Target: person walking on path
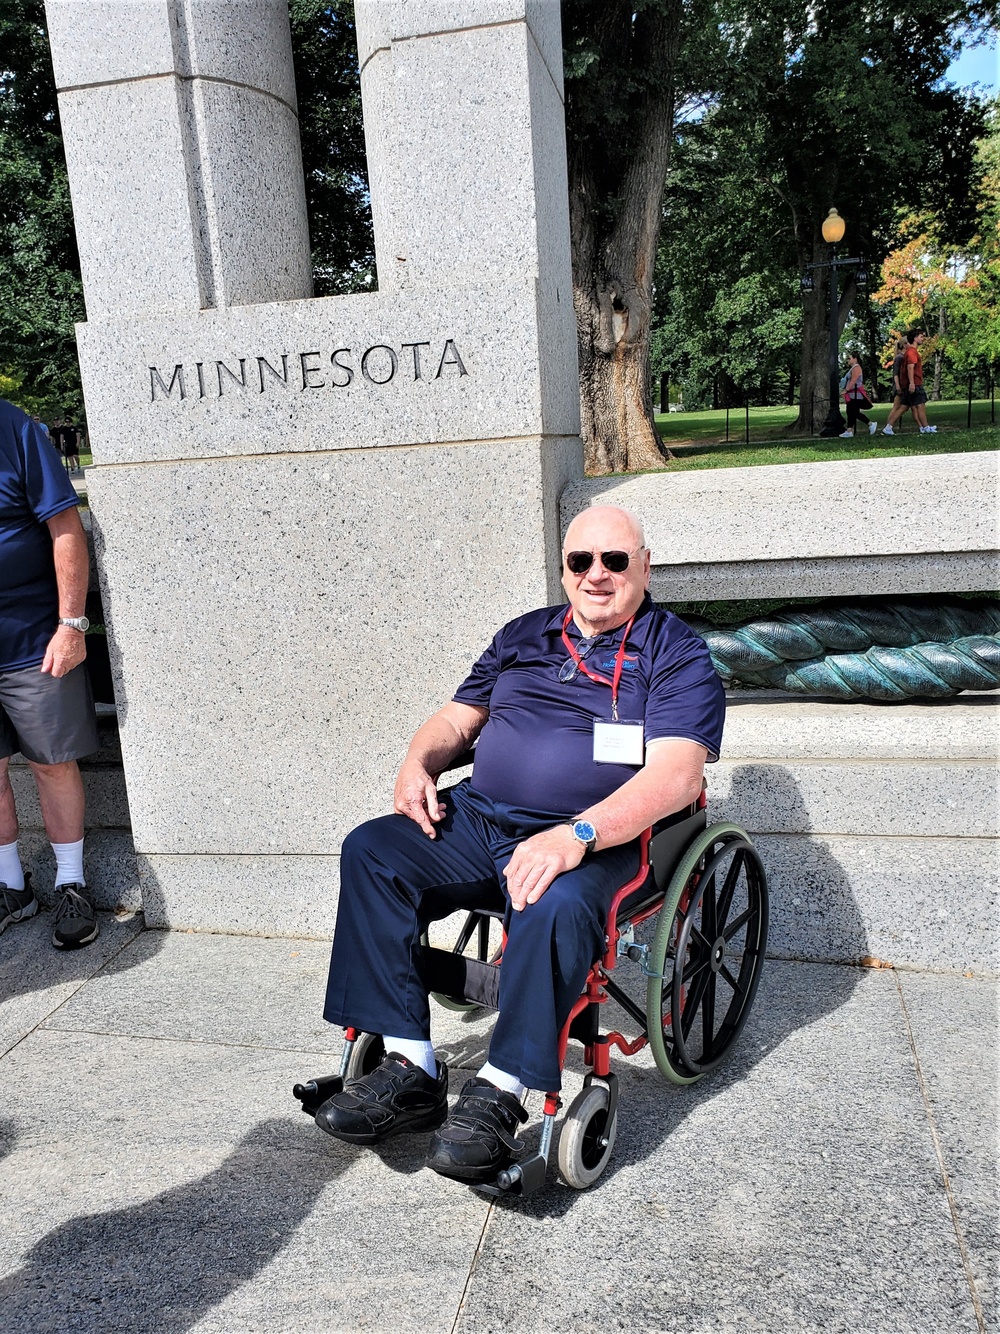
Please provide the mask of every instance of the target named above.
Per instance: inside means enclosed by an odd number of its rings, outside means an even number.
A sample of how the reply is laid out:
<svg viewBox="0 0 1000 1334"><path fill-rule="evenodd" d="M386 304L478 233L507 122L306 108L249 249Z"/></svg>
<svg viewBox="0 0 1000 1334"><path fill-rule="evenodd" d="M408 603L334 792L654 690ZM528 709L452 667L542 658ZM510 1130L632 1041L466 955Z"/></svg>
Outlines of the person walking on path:
<svg viewBox="0 0 1000 1334"><path fill-rule="evenodd" d="M892 364L891 373L893 392L893 405L882 435L895 435L894 426L909 409L904 405L902 397L902 384L903 366L907 342L905 337L901 337L897 340L895 354Z"/></svg>
<svg viewBox="0 0 1000 1334"><path fill-rule="evenodd" d="M864 386L862 369L858 356L852 353L849 357L849 367L846 387L844 393L847 421L847 429L842 433L841 438L853 438L859 420L868 426L869 435L874 435L878 425L864 414L863 408L871 406L871 401Z"/></svg>
<svg viewBox="0 0 1000 1334"><path fill-rule="evenodd" d="M894 360L894 378L898 378L898 398L882 433L886 435L893 435L895 422L908 410L912 411L921 434L937 432L937 428L928 424L926 413L927 394L923 386L923 365L919 350L926 337L926 332L921 328L914 328L907 333L905 340L900 340L901 351Z"/></svg>
<svg viewBox="0 0 1000 1334"><path fill-rule="evenodd" d="M39 905L19 859L17 813L8 771L10 755L20 750L34 775L44 824L56 858L56 906L52 942L60 950L91 944L100 929L87 891L83 872L84 790L77 760L99 749L99 741L92 693L85 667L87 618L83 615L89 580L89 553L77 508L78 498L55 449L41 428L16 407L0 399L0 930L35 915Z"/></svg>
<svg viewBox="0 0 1000 1334"><path fill-rule="evenodd" d="M919 349L926 338L926 331L921 328L913 328L906 335L908 345L904 353L903 373L902 382L904 403L911 408L916 419L921 433L936 433L936 428L928 424L925 405L927 401L927 395L923 385L923 364Z"/></svg>

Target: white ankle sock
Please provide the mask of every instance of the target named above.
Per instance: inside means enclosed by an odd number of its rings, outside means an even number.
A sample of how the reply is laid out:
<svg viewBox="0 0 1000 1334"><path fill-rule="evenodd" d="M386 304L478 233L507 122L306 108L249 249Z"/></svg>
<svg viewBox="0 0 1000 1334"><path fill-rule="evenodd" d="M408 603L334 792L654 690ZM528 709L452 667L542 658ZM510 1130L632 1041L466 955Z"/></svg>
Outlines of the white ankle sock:
<svg viewBox="0 0 1000 1334"><path fill-rule="evenodd" d="M486 1080L502 1090L507 1092L519 1099L523 1097L526 1087L519 1079L487 1062L478 1072L478 1078Z"/></svg>
<svg viewBox="0 0 1000 1334"><path fill-rule="evenodd" d="M24 877L18 853L18 842L16 838L12 843L0 845L0 882L12 889L19 890L24 889Z"/></svg>
<svg viewBox="0 0 1000 1334"><path fill-rule="evenodd" d="M72 843L51 843L57 864L55 886L74 883L85 885L83 869L83 852L84 838Z"/></svg>
<svg viewBox="0 0 1000 1334"><path fill-rule="evenodd" d="M438 1077L438 1064L435 1056L433 1044L430 1040L414 1040L383 1035L383 1042L387 1053L394 1052L402 1056L413 1064L418 1066L434 1079Z"/></svg>

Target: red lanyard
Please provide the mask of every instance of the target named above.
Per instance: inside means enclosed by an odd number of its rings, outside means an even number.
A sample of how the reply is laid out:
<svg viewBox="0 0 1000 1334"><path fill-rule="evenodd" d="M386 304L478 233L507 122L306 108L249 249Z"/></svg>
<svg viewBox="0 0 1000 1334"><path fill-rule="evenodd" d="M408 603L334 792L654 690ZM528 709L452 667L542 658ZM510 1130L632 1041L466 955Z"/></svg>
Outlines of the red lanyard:
<svg viewBox="0 0 1000 1334"><path fill-rule="evenodd" d="M624 633L616 656L613 676L610 680L602 674L591 671L576 650L567 633L567 628L573 613L572 605L567 611L562 628L562 640L577 669L593 681L610 686L612 690L612 719L618 722L617 700L628 636L636 616L631 617L625 627Z"/></svg>

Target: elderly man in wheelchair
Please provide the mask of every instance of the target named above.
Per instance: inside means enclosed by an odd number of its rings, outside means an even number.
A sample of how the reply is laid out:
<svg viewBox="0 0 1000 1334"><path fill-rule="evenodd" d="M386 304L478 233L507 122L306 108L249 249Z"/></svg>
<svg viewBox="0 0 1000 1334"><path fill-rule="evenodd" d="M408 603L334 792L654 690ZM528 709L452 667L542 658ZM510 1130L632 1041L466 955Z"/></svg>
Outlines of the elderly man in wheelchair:
<svg viewBox="0 0 1000 1334"><path fill-rule="evenodd" d="M618 1086L608 1067L608 1041L630 1054L648 1041L661 1069L677 1083L689 1083L717 1061L736 1035L751 1004L766 928L765 885L751 846L735 825L706 840L703 765L719 756L725 697L704 642L674 615L654 607L648 593L650 558L638 519L617 507L601 506L577 515L565 536L562 580L569 604L528 613L503 626L450 701L415 733L395 786L394 814L361 825L343 842L340 901L323 1017L348 1030L341 1075L296 1086L295 1093L323 1131L350 1143L371 1145L397 1133L431 1132L427 1166L486 1191L534 1189L543 1179L568 1037L582 1037L591 1073L559 1166L570 1185L587 1186L604 1167L614 1136ZM426 939L429 924L463 909L480 916L479 955L466 969L476 999L499 1008L486 1063L466 1084L449 1116L448 1072L431 1043L428 993L438 988ZM531 1088L546 1093L541 1152L522 1164L523 1095ZM638 1041L599 1034L596 1016L610 993L644 1024ZM606 975L624 954L639 962L648 980L646 1015ZM666 903L672 919L652 947L635 943L631 928ZM438 777L477 742L472 778L439 793ZM503 920L502 961L490 955L486 931L491 916ZM672 863L650 869L650 830ZM453 1002L468 997L451 969ZM458 948L474 935L474 915Z"/></svg>

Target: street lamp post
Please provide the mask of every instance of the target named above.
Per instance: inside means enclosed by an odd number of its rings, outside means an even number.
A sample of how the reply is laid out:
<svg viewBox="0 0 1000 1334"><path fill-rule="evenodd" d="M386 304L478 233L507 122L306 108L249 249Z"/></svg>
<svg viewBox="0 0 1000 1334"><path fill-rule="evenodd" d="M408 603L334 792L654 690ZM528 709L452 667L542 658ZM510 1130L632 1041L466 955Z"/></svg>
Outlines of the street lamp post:
<svg viewBox="0 0 1000 1334"><path fill-rule="evenodd" d="M830 268L829 294L829 337L828 360L829 384L829 409L820 433L821 437L838 436L844 429L845 421L839 406L839 293L838 268L858 266L858 285L862 287L867 276L863 258L853 257L838 259L837 246L845 234L845 219L832 207L822 225L822 237L830 247L830 259L825 262L807 265L801 279L802 291L814 291L813 270Z"/></svg>

